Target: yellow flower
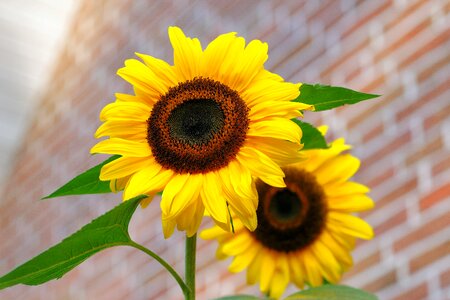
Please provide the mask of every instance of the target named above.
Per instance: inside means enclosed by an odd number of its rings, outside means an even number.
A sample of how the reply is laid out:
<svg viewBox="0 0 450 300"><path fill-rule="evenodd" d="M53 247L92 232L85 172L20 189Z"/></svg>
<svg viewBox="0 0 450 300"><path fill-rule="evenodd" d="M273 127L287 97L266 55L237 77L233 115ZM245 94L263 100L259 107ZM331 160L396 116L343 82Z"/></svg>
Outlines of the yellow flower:
<svg viewBox="0 0 450 300"><path fill-rule="evenodd" d="M260 202L257 210L258 226L254 232L250 232L238 221L234 223L235 231L234 235L215 226L202 232L201 237L207 239L217 239L219 243L217 254L218 258L235 257L229 267L230 272L239 272L247 268L247 280L250 285L259 282L261 291L274 298L280 298L289 282L295 283L299 288L303 288L305 283L311 286L321 285L324 279L332 284L338 282L343 272L353 264L350 252L354 246L356 238L369 239L373 237L372 228L365 222L351 213L373 208L373 201L365 195L369 190L366 186L347 180L359 169L359 160L349 154L341 154L341 152L350 148L342 138L335 141L329 149L304 151L310 157L306 162L298 163L284 168L287 188L276 188L258 181L257 186Z"/></svg>
<svg viewBox="0 0 450 300"><path fill-rule="evenodd" d="M284 187L284 174L279 165L299 161L301 155L297 152L303 147L300 143L302 132L290 119L301 115L301 111L312 106L289 101L298 96L300 84L287 83L279 76L264 69L268 48L267 44L255 39L245 46L245 40L234 33L221 34L203 50L199 40L188 38L178 27L169 27L168 34L174 50L174 65L144 54L136 54L143 62L133 59L125 60L125 67L118 70L118 75L133 85L135 95L116 94L117 100L103 108L99 118L104 122L97 130L96 137L109 136L91 149L91 153L117 154L122 156L106 165L101 169L100 179L106 181L111 180L111 190L124 190L123 196L124 200L143 194L150 196L147 204L156 193L163 191L161 203L163 232L166 237L171 236L176 225L179 230L186 230L188 236L195 235L205 211L213 218L217 225L226 230L231 230L230 212L240 218L247 228L254 230L257 225L256 211L258 199L252 178L256 177L273 186Z"/></svg>

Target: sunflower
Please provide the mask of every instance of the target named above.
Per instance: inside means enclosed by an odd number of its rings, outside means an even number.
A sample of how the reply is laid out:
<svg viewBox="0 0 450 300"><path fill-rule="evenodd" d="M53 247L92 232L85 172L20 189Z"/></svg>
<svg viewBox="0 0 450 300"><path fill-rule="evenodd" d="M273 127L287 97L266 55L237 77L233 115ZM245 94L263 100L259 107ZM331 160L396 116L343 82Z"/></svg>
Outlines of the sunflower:
<svg viewBox="0 0 450 300"><path fill-rule="evenodd" d="M342 138L332 143L331 148L324 150L306 150L309 158L306 162L294 164L284 168L286 188L282 188L270 186L260 181L256 183L259 196L259 205L257 211L258 227L252 233L238 221L234 222L235 234L224 231L216 226L202 232L201 237L205 239L217 239L219 243L217 254L218 258L235 257L229 267L230 272L240 272L247 268L247 282L252 285L259 281L261 291L274 298L280 298L290 281L302 289L305 283L310 286L319 286L325 281L332 283L338 282L343 272L353 264L350 252L354 246L356 238L371 239L373 234L372 228L365 222L351 213L373 208L373 201L365 195L369 191L366 186L348 180L359 168L359 160L349 154L341 154L342 151L349 149Z"/></svg>
<svg viewBox="0 0 450 300"><path fill-rule="evenodd" d="M122 156L101 168L100 180L111 181L111 190L124 190L123 195L124 200L143 194L148 195L147 205L156 193L163 191L160 205L162 213L162 224L165 237L169 237L176 227L191 236L196 233L205 210L222 229L231 230L231 212L251 231L257 227L256 213L258 198L253 178L258 178L271 186L284 187L284 174L280 166L301 160L301 139L302 133L298 126L289 119L301 116L301 110L312 109L309 105L289 101L298 96L300 84L284 82L281 77L264 69L264 63L268 57L268 45L256 39L246 45L245 40L234 33L221 34L203 50L199 40L188 38L178 27L169 27L168 32L174 51L174 65L169 64L151 56L135 53L143 62L133 59L125 60L125 67L118 70L118 74L134 87L134 95L116 94L116 101L104 107L100 114L100 120L104 122L95 133L97 138L105 136L110 138L98 143L91 149L91 153L116 154Z"/></svg>

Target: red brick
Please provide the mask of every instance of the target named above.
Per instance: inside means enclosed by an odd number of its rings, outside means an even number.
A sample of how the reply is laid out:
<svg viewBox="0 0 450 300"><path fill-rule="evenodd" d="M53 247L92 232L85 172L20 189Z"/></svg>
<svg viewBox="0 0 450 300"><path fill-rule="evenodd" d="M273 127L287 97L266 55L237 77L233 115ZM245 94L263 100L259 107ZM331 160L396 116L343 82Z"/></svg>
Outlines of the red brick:
<svg viewBox="0 0 450 300"><path fill-rule="evenodd" d="M450 286L450 269L449 269L441 274L440 275L440 285L442 288L446 288L446 287Z"/></svg>
<svg viewBox="0 0 450 300"><path fill-rule="evenodd" d="M407 215L406 210L402 210L393 216L384 221L383 223L379 225L374 228L375 236L380 236L385 233L385 232L398 226L404 223L407 219Z"/></svg>
<svg viewBox="0 0 450 300"><path fill-rule="evenodd" d="M383 173L378 174L370 180L367 182L367 186L368 186L373 189L374 188L383 183L394 176L394 168L390 167L391 168L386 168Z"/></svg>
<svg viewBox="0 0 450 300"><path fill-rule="evenodd" d="M409 3L410 5L405 7L405 9L399 13L394 16L396 17L386 24L384 28L385 32L387 32L398 25L399 23L408 17L414 12L420 9L423 4L427 3L426 1L418 0L414 1L416 2L410 1Z"/></svg>
<svg viewBox="0 0 450 300"><path fill-rule="evenodd" d="M340 3L336 1L322 1L323 4L321 8L317 9L317 11L313 14L309 16L308 15L307 23L309 24L314 21L320 20L323 24L325 30L332 24L336 21L337 18L342 15L340 9Z"/></svg>
<svg viewBox="0 0 450 300"><path fill-rule="evenodd" d="M338 57L330 66L323 71L322 71L320 75L321 77L325 77L332 73L334 71L342 64L351 58L354 58L358 52L359 52L366 47L369 42L369 38L367 37L366 37L358 44L353 48L343 55Z"/></svg>
<svg viewBox="0 0 450 300"><path fill-rule="evenodd" d="M308 37L305 40L300 43L296 45L296 47L287 53L282 57L280 61L279 61L274 64L274 68L278 67L285 64L286 63L288 63L292 61L292 57L296 55L311 45L312 41L312 38Z"/></svg>
<svg viewBox="0 0 450 300"><path fill-rule="evenodd" d="M405 236L396 241L393 246L394 251L398 252L431 235L432 234L444 229L450 225L450 212L448 212L442 216L431 221L426 224L422 224L417 228L413 231L409 233Z"/></svg>
<svg viewBox="0 0 450 300"><path fill-rule="evenodd" d="M387 271L381 275L381 276L366 284L362 287L362 289L372 293L374 293L394 284L397 282L397 275L395 270L389 270L391 271Z"/></svg>
<svg viewBox="0 0 450 300"><path fill-rule="evenodd" d="M422 198L421 197L420 203L420 207L421 211L423 211L437 204L446 199L450 198L450 182L449 182L444 185L434 190L429 194Z"/></svg>
<svg viewBox="0 0 450 300"><path fill-rule="evenodd" d="M412 28L411 30L407 32L402 34L400 38L396 40L391 44L387 47L383 48L382 51L375 55L374 60L376 61L380 61L387 56L403 45L408 43L409 40L412 43L414 43L414 37L427 28L431 25L431 21L428 17L420 23L413 27Z"/></svg>
<svg viewBox="0 0 450 300"><path fill-rule="evenodd" d="M418 82L422 82L426 80L426 79L430 77L439 70L446 67L450 64L450 53L446 53L443 57L431 65L428 66L418 74L417 79Z"/></svg>
<svg viewBox="0 0 450 300"><path fill-rule="evenodd" d="M361 18L356 22L351 25L348 29L343 32L342 37L344 40L349 35L360 28L364 27L370 20L378 16L383 12L387 10L392 4L392 1L385 1L384 3L375 9L371 11L370 12L369 14L361 16Z"/></svg>
<svg viewBox="0 0 450 300"><path fill-rule="evenodd" d="M424 43L424 46L405 58L398 66L400 70L404 68L413 62L416 61L421 57L427 53L431 52L433 49L443 44L449 40L450 34L450 29L446 31L445 31L441 34L438 35L433 39L429 42Z"/></svg>
<svg viewBox="0 0 450 300"><path fill-rule="evenodd" d="M400 98L403 93L403 87L398 85L395 89L391 90L387 93L379 98L372 101L372 106L365 110L360 112L351 118L349 120L347 124L347 128L353 128L367 119L374 114L374 112L380 111L388 106L397 99Z"/></svg>
<svg viewBox="0 0 450 300"><path fill-rule="evenodd" d="M444 154L444 158L436 163L432 168L432 176L435 177L441 173L450 169L450 155L446 154Z"/></svg>
<svg viewBox="0 0 450 300"><path fill-rule="evenodd" d="M363 143L366 143L375 138L378 137L383 134L384 130L384 125L385 124L381 123L372 128L372 129L365 134L363 135L362 140Z"/></svg>
<svg viewBox="0 0 450 300"><path fill-rule="evenodd" d="M448 79L440 84L434 89L433 89L426 94L420 97L421 99L425 99L430 100L428 101L420 101L420 100L415 102L414 105L410 105L406 107L402 110L397 113L396 116L397 122L401 122L402 121L406 118L410 116L424 105L426 104L429 105L431 100L442 94L450 88L450 79Z"/></svg>
<svg viewBox="0 0 450 300"><path fill-rule="evenodd" d="M447 119L450 114L450 103L446 106L445 106L437 111L432 115L427 117L423 122L425 130L429 131L428 130L437 125L442 123L445 119Z"/></svg>
<svg viewBox="0 0 450 300"><path fill-rule="evenodd" d="M433 141L427 142L419 149L413 153L407 156L405 160L406 166L410 166L410 165L420 161L420 159L430 155L436 152L444 147L443 141L441 136L437 136Z"/></svg>
<svg viewBox="0 0 450 300"><path fill-rule="evenodd" d="M410 273L414 273L424 268L430 264L446 257L450 250L450 241L446 240L441 244L411 259L409 265Z"/></svg>
<svg viewBox="0 0 450 300"><path fill-rule="evenodd" d="M394 300L405 300L420 299L424 299L427 297L428 293L428 287L426 283L424 282L417 286L404 292L393 299Z"/></svg>
<svg viewBox="0 0 450 300"><path fill-rule="evenodd" d="M380 149L365 159L362 163L361 169L365 169L365 168L373 165L385 157L389 156L397 150L407 144L411 141L411 132L407 131L400 135L395 137L395 138L390 140Z"/></svg>
<svg viewBox="0 0 450 300"><path fill-rule="evenodd" d="M356 68L345 77L345 82L351 82L353 80L363 72L363 68L358 66Z"/></svg>
<svg viewBox="0 0 450 300"><path fill-rule="evenodd" d="M361 260L357 262L351 267L349 271L344 274L344 278L342 279L350 278L354 276L357 276L357 274L368 269L373 266L380 263L381 261L381 254L377 249L377 251Z"/></svg>

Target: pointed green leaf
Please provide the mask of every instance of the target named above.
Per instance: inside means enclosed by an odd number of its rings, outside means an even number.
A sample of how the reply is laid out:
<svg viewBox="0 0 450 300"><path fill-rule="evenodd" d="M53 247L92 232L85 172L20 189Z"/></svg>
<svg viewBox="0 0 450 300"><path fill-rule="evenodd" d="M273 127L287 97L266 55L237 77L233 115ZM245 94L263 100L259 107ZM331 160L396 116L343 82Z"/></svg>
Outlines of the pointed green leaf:
<svg viewBox="0 0 450 300"><path fill-rule="evenodd" d="M306 122L301 121L297 119L292 119L302 130L302 137L301 141L304 145L305 146L301 149L303 150L320 149L328 149L329 147L324 137L320 131L317 128L310 124Z"/></svg>
<svg viewBox="0 0 450 300"><path fill-rule="evenodd" d="M377 300L378 298L374 295L359 289L353 288L348 286L340 285L331 285L327 284L314 288L310 288L306 290L292 294L284 300L339 300L343 299L362 300Z"/></svg>
<svg viewBox="0 0 450 300"><path fill-rule="evenodd" d="M111 190L109 186L109 181L101 181L99 178L101 168L106 164L120 157L119 155L114 155L103 162L92 168L77 176L49 195L41 199L46 199L64 196L73 195L92 194L111 193Z"/></svg>
<svg viewBox="0 0 450 300"><path fill-rule="evenodd" d="M111 247L130 244L131 240L128 233L128 227L131 217L139 203L146 196L142 195L126 201L86 225L78 231L58 244L52 247L0 278L0 290L17 284L38 285L53 279L58 279L88 258L98 252Z"/></svg>
<svg viewBox="0 0 450 300"><path fill-rule="evenodd" d="M372 94L368 94L364 93L341 87L328 86L317 84L313 85L305 83L300 86L300 95L293 101L314 105L316 111L320 111L327 110L341 106L347 104L354 104L362 101L367 100L374 98L379 97L379 95Z"/></svg>

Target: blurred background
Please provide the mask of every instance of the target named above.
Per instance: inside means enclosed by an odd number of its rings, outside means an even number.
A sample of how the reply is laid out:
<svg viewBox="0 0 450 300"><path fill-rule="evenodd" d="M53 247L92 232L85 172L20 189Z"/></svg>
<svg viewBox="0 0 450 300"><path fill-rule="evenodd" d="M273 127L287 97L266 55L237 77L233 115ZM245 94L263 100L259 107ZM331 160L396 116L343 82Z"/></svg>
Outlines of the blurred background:
<svg viewBox="0 0 450 300"><path fill-rule="evenodd" d="M355 265L342 282L376 293L380 299L450 299L450 67L450 35L449 20L450 0L314 1L226 1L64 0L1 0L0 8L0 187L4 193L0 203L0 275L5 273L66 237L89 221L117 205L122 195L70 197L39 201L43 197L82 171L104 160L105 156L91 156L88 151L96 142L92 135L99 125L98 114L103 106L114 100L114 92L131 93L131 87L115 74L125 59L134 57L134 52L146 53L171 62L173 53L167 35L167 26L179 25L188 36L199 37L204 48L218 34L235 30L248 41L258 38L269 43L269 57L266 68L281 75L288 81L339 85L370 93L383 94L379 99L327 112L304 114L307 122L330 125L330 138L342 136L355 146L351 152L363 161L355 180L372 187L371 196L376 202L376 209L362 215L375 228L376 236L373 240L359 243L354 252ZM59 280L35 287L19 286L0 291L0 299L182 299L182 293L171 277L155 262L133 249L115 248L98 254ZM233 274L227 272L228 261L217 261L214 256L216 244L199 240L197 286L199 300L235 293L258 293L258 286L245 286L245 273ZM179 271L183 271L184 237L180 232L165 242L161 234L159 201L155 200L146 210L138 209L133 218L130 231L135 240L160 254Z"/></svg>

